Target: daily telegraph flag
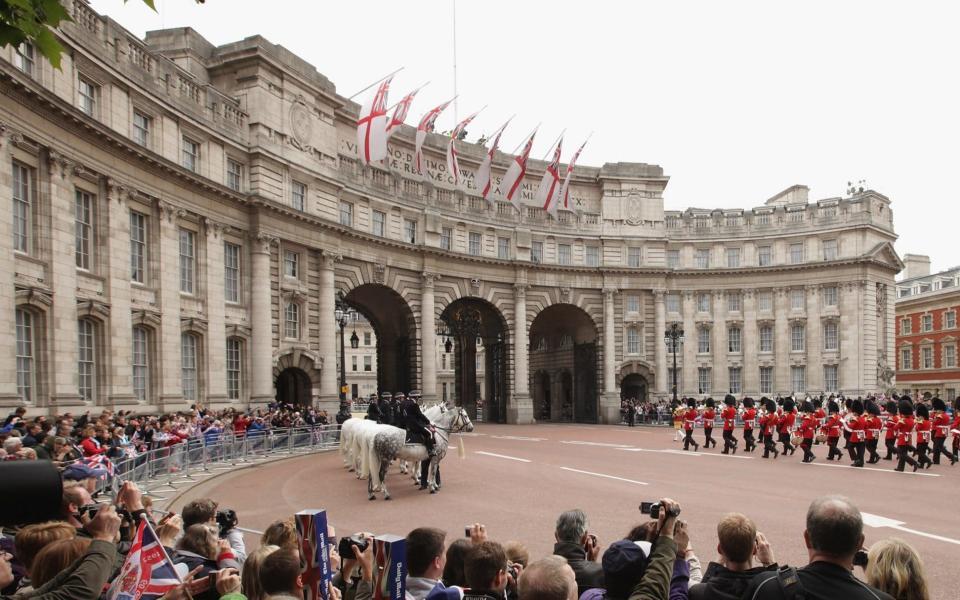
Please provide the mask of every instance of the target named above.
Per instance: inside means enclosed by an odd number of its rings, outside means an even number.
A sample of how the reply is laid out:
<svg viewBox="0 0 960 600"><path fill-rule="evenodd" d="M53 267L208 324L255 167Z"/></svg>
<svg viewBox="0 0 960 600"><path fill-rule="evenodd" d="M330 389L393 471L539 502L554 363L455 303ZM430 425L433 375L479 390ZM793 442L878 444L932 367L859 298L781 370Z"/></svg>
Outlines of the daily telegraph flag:
<svg viewBox="0 0 960 600"><path fill-rule="evenodd" d="M381 535L374 538L374 568L375 572L374 581L373 600L405 600L405 583L407 574L406 553L406 538L394 535Z"/></svg>
<svg viewBox="0 0 960 600"><path fill-rule="evenodd" d="M520 189L527 167L527 163L534 139L536 134L536 129L530 135L520 154L514 157L502 181L501 186L505 198L518 212L522 213L522 209L519 201L520 197Z"/></svg>
<svg viewBox="0 0 960 600"><path fill-rule="evenodd" d="M375 94L362 106L357 123L357 141L360 160L365 164L371 163L382 160L387 157L387 134L388 118L386 113L388 93L392 75L381 82Z"/></svg>
<svg viewBox="0 0 960 600"><path fill-rule="evenodd" d="M133 540L133 544L129 551L118 576L109 587L106 596L107 600L157 600L170 590L180 585L181 581L172 562L159 542L154 531L146 519L142 519Z"/></svg>
<svg viewBox="0 0 960 600"><path fill-rule="evenodd" d="M487 152L477 172L477 187L480 191L482 197L493 205L494 201L492 194L493 189L491 173L492 162L499 145L500 138L503 132L510 121L509 120L493 134L493 142L490 148Z"/></svg>
<svg viewBox="0 0 960 600"><path fill-rule="evenodd" d="M466 128L479 113L479 111L472 114L457 125L452 132L448 145L446 156L448 172L452 175L455 187L461 183L461 176L458 159L458 153L455 146L455 143L465 130Z"/></svg>
<svg viewBox="0 0 960 600"><path fill-rule="evenodd" d="M577 160L590 137L587 138L573 156L567 166L566 172L559 195L559 208L569 211L573 211L573 209L569 197L569 187L573 171Z"/></svg>
<svg viewBox="0 0 960 600"><path fill-rule="evenodd" d="M386 135L387 141L397 131L404 122L410 109L413 100L415 96L422 88L418 88L405 96L395 107L392 115L386 127Z"/></svg>
<svg viewBox="0 0 960 600"><path fill-rule="evenodd" d="M304 586L304 600L329 600L329 583L332 577L328 545L328 528L326 510L309 509L295 513L295 519L300 552L302 582Z"/></svg>
<svg viewBox="0 0 960 600"><path fill-rule="evenodd" d="M422 175L424 172L422 147L428 133L433 132L435 127L435 121L443 111L453 100L452 99L437 106L426 113L421 119L418 125L416 136L415 153L415 171Z"/></svg>
<svg viewBox="0 0 960 600"><path fill-rule="evenodd" d="M559 167L561 154L562 140L562 136L556 146L552 160L548 165L541 180L536 199L539 204L553 216L556 217L556 212L560 197L561 179L559 172Z"/></svg>

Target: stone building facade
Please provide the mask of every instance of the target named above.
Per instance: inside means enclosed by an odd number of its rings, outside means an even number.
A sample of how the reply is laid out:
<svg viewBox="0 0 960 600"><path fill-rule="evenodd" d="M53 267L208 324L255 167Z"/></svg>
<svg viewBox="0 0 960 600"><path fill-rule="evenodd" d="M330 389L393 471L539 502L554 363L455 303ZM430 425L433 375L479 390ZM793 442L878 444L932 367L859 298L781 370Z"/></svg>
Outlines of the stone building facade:
<svg viewBox="0 0 960 600"><path fill-rule="evenodd" d="M473 408L481 397L485 419L515 422L538 420L614 421L621 393L655 399L669 395L672 363L662 336L670 322L682 323L687 338L677 357L679 394L833 392L860 394L878 389L878 373L893 351L894 276L899 270L889 199L870 190L811 203L803 186L793 186L755 209L664 211L663 195L668 179L656 164L618 163L576 168L571 193L578 211L553 219L531 203L545 163L533 162L523 186L523 215L501 201L489 205L477 196L473 176L485 150L473 143L459 145L467 184L455 189L443 158L445 137L428 136L426 174L413 173L413 129L405 126L393 137L387 164L362 167L355 157L355 106L309 63L258 36L215 48L190 28L150 32L142 41L80 0L68 2L74 20L57 32L68 51L57 71L28 47L2 50L0 110L0 236L12 246L0 258L0 343L17 351L0 359L0 404L29 403L36 412L80 411L100 406L169 411L200 401L212 406L264 404L279 395L336 409L338 343L333 314L338 295L364 315L376 333L376 386L389 391L420 388L429 400L442 394L438 347L451 340L452 397ZM509 156L497 156L494 181L503 175Z"/></svg>

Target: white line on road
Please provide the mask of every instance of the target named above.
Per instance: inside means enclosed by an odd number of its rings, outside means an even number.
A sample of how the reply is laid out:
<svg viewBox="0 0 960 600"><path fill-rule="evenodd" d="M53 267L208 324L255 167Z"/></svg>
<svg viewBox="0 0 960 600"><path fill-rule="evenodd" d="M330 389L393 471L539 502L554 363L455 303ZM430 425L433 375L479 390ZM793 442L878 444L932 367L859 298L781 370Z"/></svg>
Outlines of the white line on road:
<svg viewBox="0 0 960 600"><path fill-rule="evenodd" d="M634 452L646 452L670 454L688 456L706 456L726 458L751 460L755 457L743 456L706 453L704 452L693 452L674 449L650 449L626 447L618 447L614 449L625 451Z"/></svg>
<svg viewBox="0 0 960 600"><path fill-rule="evenodd" d="M648 483L614 476L610 475L586 471L567 467L559 467L562 469L567 471L590 475L593 476L611 479L635 484L640 485L648 485Z"/></svg>
<svg viewBox="0 0 960 600"><path fill-rule="evenodd" d="M527 459L515 457L493 453L482 451L476 451L475 453L477 454L505 459L526 463L530 463L531 461Z"/></svg>
<svg viewBox="0 0 960 600"><path fill-rule="evenodd" d="M520 436L500 435L489 436L494 439L501 439L519 441L532 441L537 442L546 440L546 438L530 437Z"/></svg>
<svg viewBox="0 0 960 600"><path fill-rule="evenodd" d="M862 515L863 523L870 527L881 527L890 528L899 531L950 543L960 545L960 540L949 538L904 527L906 523L885 517L864 512Z"/></svg>
<svg viewBox="0 0 960 600"><path fill-rule="evenodd" d="M905 471L901 473L890 469L883 469L868 467L853 467L849 465L818 463L815 462L811 463L800 463L815 466L840 468L861 470L888 473L895 473L920 476L935 477L941 477L937 474L920 472L913 472Z"/></svg>
<svg viewBox="0 0 960 600"><path fill-rule="evenodd" d="M632 446L624 444L606 443L601 442L579 441L561 441L560 443L564 444L575 445L596 446L601 447L624 448L632 448Z"/></svg>

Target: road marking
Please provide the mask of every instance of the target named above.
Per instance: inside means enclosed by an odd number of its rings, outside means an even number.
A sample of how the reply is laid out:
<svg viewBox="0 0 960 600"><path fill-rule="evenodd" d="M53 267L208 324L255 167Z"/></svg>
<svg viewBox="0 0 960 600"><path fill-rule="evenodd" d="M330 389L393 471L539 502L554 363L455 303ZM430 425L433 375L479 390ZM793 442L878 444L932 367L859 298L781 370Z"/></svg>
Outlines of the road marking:
<svg viewBox="0 0 960 600"><path fill-rule="evenodd" d="M960 545L960 540L945 537L904 527L905 522L899 521L865 512L861 513L863 522L866 526L881 528L889 528L906 533L910 533L924 537L958 545Z"/></svg>
<svg viewBox="0 0 960 600"><path fill-rule="evenodd" d="M818 463L812 462L814 463L800 463L815 466L838 468L852 469L870 471L887 473L891 473L911 475L933 477L941 477L937 474L920 472L912 472L906 471L902 472L895 471L891 469L883 469L868 467L853 467L849 465Z"/></svg>
<svg viewBox="0 0 960 600"><path fill-rule="evenodd" d="M626 447L618 447L614 449L625 451L636 452L645 452L669 454L688 456L706 456L727 458L738 459L751 460L755 457L745 456L740 456L728 454L716 454L701 452L693 452L676 449L650 449Z"/></svg>
<svg viewBox="0 0 960 600"><path fill-rule="evenodd" d="M465 437L476 437L488 435L484 433L470 432L461 432L456 435L459 435Z"/></svg>
<svg viewBox="0 0 960 600"><path fill-rule="evenodd" d="M493 453L482 451L476 451L475 453L477 454L505 459L526 463L530 463L531 461L527 459L515 457Z"/></svg>
<svg viewBox="0 0 960 600"><path fill-rule="evenodd" d="M625 444L605 443L601 442L579 441L561 441L562 444L591 446L608 447L621 449L624 448L632 448L632 446Z"/></svg>
<svg viewBox="0 0 960 600"><path fill-rule="evenodd" d="M546 438L528 437L521 436L501 435L495 435L490 438L497 439L501 439L519 441L532 441L537 442L546 440Z"/></svg>
<svg viewBox="0 0 960 600"><path fill-rule="evenodd" d="M590 475L598 477L611 479L640 485L648 485L648 483L614 476L566 467L559 467L562 469L567 471Z"/></svg>

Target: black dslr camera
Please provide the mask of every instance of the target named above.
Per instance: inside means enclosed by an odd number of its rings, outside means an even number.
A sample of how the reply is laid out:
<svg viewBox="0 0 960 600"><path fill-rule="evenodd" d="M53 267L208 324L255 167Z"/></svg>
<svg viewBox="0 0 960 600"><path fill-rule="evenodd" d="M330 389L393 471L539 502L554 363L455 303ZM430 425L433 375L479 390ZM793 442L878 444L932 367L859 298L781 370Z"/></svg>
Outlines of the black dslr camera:
<svg viewBox="0 0 960 600"><path fill-rule="evenodd" d="M642 514L649 514L651 519L659 519L661 511L661 504L658 502L641 502L639 509ZM679 508L674 507L666 514L669 516L676 517L681 513Z"/></svg>
<svg viewBox="0 0 960 600"><path fill-rule="evenodd" d="M216 514L216 519L219 529L219 535L222 537L238 525L238 518L235 511L232 509L225 509L223 510L218 510Z"/></svg>
<svg viewBox="0 0 960 600"><path fill-rule="evenodd" d="M344 559L354 559L355 557L351 547L355 546L358 548L358 552L363 553L366 549L370 541L369 539L355 534L354 536L344 537L340 539L338 546L338 554Z"/></svg>

